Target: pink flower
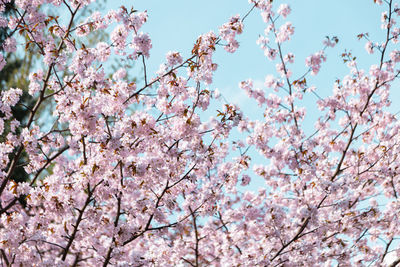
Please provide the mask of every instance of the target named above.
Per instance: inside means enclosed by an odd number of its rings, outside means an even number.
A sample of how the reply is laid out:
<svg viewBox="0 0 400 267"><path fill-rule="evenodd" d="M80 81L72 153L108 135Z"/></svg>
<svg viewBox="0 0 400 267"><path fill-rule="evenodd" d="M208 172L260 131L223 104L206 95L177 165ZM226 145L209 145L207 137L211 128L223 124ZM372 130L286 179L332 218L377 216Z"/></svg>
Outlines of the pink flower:
<svg viewBox="0 0 400 267"><path fill-rule="evenodd" d="M285 18L290 14L291 10L290 6L287 4L282 4L279 6L278 13L279 14L283 16L283 18Z"/></svg>
<svg viewBox="0 0 400 267"><path fill-rule="evenodd" d="M245 174L245 175L242 176L241 185L241 186L245 186L249 184L251 180L250 176L249 176Z"/></svg>
<svg viewBox="0 0 400 267"><path fill-rule="evenodd" d="M274 76L272 75L267 75L265 79L265 83L264 83L266 87L268 87L272 88L276 86L277 82Z"/></svg>
<svg viewBox="0 0 400 267"><path fill-rule="evenodd" d="M270 60L275 60L277 54L277 50L275 49L266 49L265 51L264 49L264 53L269 59Z"/></svg>
<svg viewBox="0 0 400 267"><path fill-rule="evenodd" d="M142 26L147 20L147 12L137 12L133 13L132 13L127 20L126 24L127 24L129 28L135 30L137 33Z"/></svg>
<svg viewBox="0 0 400 267"><path fill-rule="evenodd" d="M335 36L331 38L327 37L326 38L323 42L324 45L328 47L334 47L339 41L339 39Z"/></svg>
<svg viewBox="0 0 400 267"><path fill-rule="evenodd" d="M113 79L116 80L120 80L126 77L127 73L126 69L122 68L120 68L120 69L116 71L113 75Z"/></svg>
<svg viewBox="0 0 400 267"><path fill-rule="evenodd" d="M100 62L104 62L107 61L107 60L111 54L111 50L110 47L107 43L103 42L99 42L96 46L96 50L95 53L97 58Z"/></svg>
<svg viewBox="0 0 400 267"><path fill-rule="evenodd" d="M278 43L282 43L286 41L290 40L291 35L295 34L294 33L294 28L290 22L286 22L285 24L281 26L277 32L276 42Z"/></svg>
<svg viewBox="0 0 400 267"><path fill-rule="evenodd" d="M8 22L7 18L0 16L0 27L3 28L9 26L9 20Z"/></svg>
<svg viewBox="0 0 400 267"><path fill-rule="evenodd" d="M10 37L6 39L3 45L3 47L5 51L11 53L15 52L17 48L16 47L16 39L12 37Z"/></svg>
<svg viewBox="0 0 400 267"><path fill-rule="evenodd" d="M179 52L171 51L169 52L168 52L166 56L167 62L167 64L171 67L182 63L183 61L182 57Z"/></svg>
<svg viewBox="0 0 400 267"><path fill-rule="evenodd" d="M242 33L243 29L243 24L240 19L240 18L239 14L235 16L231 17L229 22L224 24L220 27L219 31L221 38L227 41L229 43L225 46L225 50L231 53L235 52L239 46L239 44L237 40L235 40L235 36Z"/></svg>
<svg viewBox="0 0 400 267"><path fill-rule="evenodd" d="M293 53L288 53L288 54L284 56L284 61L290 63L294 63L294 59L295 57Z"/></svg>
<svg viewBox="0 0 400 267"><path fill-rule="evenodd" d="M7 105L12 106L16 105L19 100L21 95L22 95L22 90L18 88L10 88L9 90L5 91L3 91L2 97L1 99L3 103Z"/></svg>
<svg viewBox="0 0 400 267"><path fill-rule="evenodd" d="M312 75L316 75L319 72L322 62L326 61L326 58L323 51L320 51L306 58L306 66L310 67Z"/></svg>
<svg viewBox="0 0 400 267"><path fill-rule="evenodd" d="M369 41L365 44L365 48L368 54L373 54L374 51L373 48L374 47L371 41Z"/></svg>
<svg viewBox="0 0 400 267"><path fill-rule="evenodd" d="M398 50L393 50L390 54L390 58L393 62L397 63L400 62L400 51Z"/></svg>
<svg viewBox="0 0 400 267"><path fill-rule="evenodd" d="M117 50L117 52L119 52L125 49L126 44L126 40L128 36L128 32L124 26L122 25L118 25L112 32L110 36L111 41L113 42L113 46L115 46Z"/></svg>
<svg viewBox="0 0 400 267"><path fill-rule="evenodd" d="M131 46L135 51L136 54L141 54L147 57L147 59L150 55L149 52L152 47L151 39L150 38L148 34L142 32L137 35L134 36Z"/></svg>

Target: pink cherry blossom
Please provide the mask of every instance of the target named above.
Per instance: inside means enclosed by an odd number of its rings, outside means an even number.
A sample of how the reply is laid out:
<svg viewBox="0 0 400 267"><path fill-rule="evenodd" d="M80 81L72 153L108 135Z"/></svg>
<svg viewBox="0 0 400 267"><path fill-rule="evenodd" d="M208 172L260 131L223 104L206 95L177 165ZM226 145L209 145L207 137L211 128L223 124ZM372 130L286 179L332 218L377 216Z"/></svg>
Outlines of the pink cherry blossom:
<svg viewBox="0 0 400 267"><path fill-rule="evenodd" d="M287 4L281 4L278 9L278 14L282 15L283 17L284 18L285 18L290 14L291 10L290 6Z"/></svg>
<svg viewBox="0 0 400 267"><path fill-rule="evenodd" d="M382 15L382 35L376 40L367 36L364 54L375 52L367 66L346 49L340 57L348 69L347 74L337 74L330 87L314 78L338 41L338 37L326 37L320 49L305 59L305 66L297 66L295 60L301 58L304 47L286 43L293 38L295 26L286 20L292 9L282 2L277 8L272 0L249 0L250 5L243 15L235 15L213 31L200 34L188 51L169 51L165 58L157 59L152 51L152 33L142 32L148 19L147 13L123 6L116 10L97 11L84 15L83 9L93 0L16 0L10 17L0 19L0 25L10 33L3 44L4 54L0 52L0 70L8 63L4 60L7 54L38 51L36 69L29 74L27 90L34 103L27 102L21 88L2 88L0 96L0 260L4 266L360 266L394 266L400 262L399 177L400 127L394 94L400 73L400 54L395 46L399 33L396 22L400 12L394 0L374 1ZM264 83L256 77L241 80L237 88L247 95L252 110L228 102L213 83L219 65L225 65L215 54L240 51L238 35L246 31L247 17L259 11L262 27L257 42L266 59L273 60L272 71L264 74ZM101 29L111 34L100 42L87 42L90 34ZM16 108L26 110L27 118L19 121L15 114ZM141 71L133 74L124 64L139 65ZM113 60L124 62L114 71L110 70ZM155 61L160 67L156 72L149 67ZM4 12L7 0L0 2L0 12ZM60 11L60 18L53 17L53 12Z"/></svg>
<svg viewBox="0 0 400 267"><path fill-rule="evenodd" d="M371 41L369 41L365 44L365 48L368 53L368 54L372 54L374 52L373 49L373 45Z"/></svg>
<svg viewBox="0 0 400 267"><path fill-rule="evenodd" d="M143 33L139 33L139 34L134 36L133 39L131 46L134 50L136 54L141 54L145 56L145 57L149 57L149 52L152 47L151 40L148 34Z"/></svg>
<svg viewBox="0 0 400 267"><path fill-rule="evenodd" d="M309 66L311 69L313 75L316 75L319 71L321 67L322 62L327 60L326 59L326 58L323 51L320 51L306 58L306 66Z"/></svg>

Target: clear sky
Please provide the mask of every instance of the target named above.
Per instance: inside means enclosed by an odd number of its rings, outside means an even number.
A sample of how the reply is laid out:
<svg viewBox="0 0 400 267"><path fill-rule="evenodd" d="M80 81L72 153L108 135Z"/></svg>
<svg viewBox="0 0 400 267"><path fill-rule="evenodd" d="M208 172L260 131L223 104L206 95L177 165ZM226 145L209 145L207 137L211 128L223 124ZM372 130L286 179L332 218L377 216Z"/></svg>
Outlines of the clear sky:
<svg viewBox="0 0 400 267"><path fill-rule="evenodd" d="M385 10L386 6L379 6L372 0L299 0L279 1L275 0L274 5L276 10L281 3L288 3L293 10L286 20L294 23L295 33L290 42L283 44L283 53L291 52L295 54L295 64L289 66L293 69L293 78L299 77L307 71L305 64L306 57L322 49L322 43L326 36L338 36L339 44L334 48L326 49L327 62L323 63L320 73L316 76L309 76L307 80L308 85L316 85L316 92L323 97L331 94L333 83L337 78L341 79L348 74L348 69L340 56L346 49L352 51L353 55L357 57L360 68L368 69L371 64L378 64L379 53L368 55L364 48L366 41L357 39L357 34L368 32L370 37L373 41L383 41L384 32L380 27L381 12ZM156 71L161 63L165 62L165 55L168 51L172 50L181 52L185 58L189 57L194 43L198 36L211 30L218 32L218 28L233 15L239 14L244 15L251 7L247 0L203 0L199 1L187 0L105 0L108 8L116 8L122 5L142 11L147 10L148 14L148 21L141 30L149 33L152 40L153 47L150 52L150 58L147 62L149 76L154 77ZM265 26L257 9L252 14L246 19L243 33L237 38L240 43L239 49L233 54L228 53L221 47L216 51L214 60L219 66L214 76L214 83L209 87L213 89L218 88L226 99L239 105L250 118L262 119L262 110L258 109L255 101L248 99L244 92L238 88L238 83L249 78L253 79L256 86L262 87L267 74L276 74L275 67L276 62L269 61L264 55L262 50L256 43L258 36L264 32ZM310 94L304 97L304 103L296 103L307 107L307 129L312 133L314 123L319 114L315 104L317 99L314 95ZM140 63L135 67L138 77L142 76ZM221 106L219 104L211 107L209 115ZM272 90L264 87L268 96Z"/></svg>
<svg viewBox="0 0 400 267"><path fill-rule="evenodd" d="M378 54L368 55L364 49L365 41L357 41L356 34L368 32L373 40L382 40L383 32L380 28L380 16L383 6L379 7L370 0L292 0L288 1L274 1L276 9L282 3L288 3L293 9L287 20L292 22L295 28L295 34L291 41L283 46L284 52L292 52L296 55L293 74L303 74L307 69L304 64L306 57L322 48L322 42L326 36L338 36L340 41L338 46L327 50L328 61L323 65L319 75L308 80L309 84L317 85L317 91L322 97L330 94L334 80L347 74L347 69L339 55L346 49L351 50L355 56L360 59L361 67L368 67L368 62L377 62ZM154 73L165 59L165 55L169 50L179 51L186 57L190 56L190 52L198 36L211 30L215 31L233 15L246 13L251 7L247 0L203 0L199 1L187 0L106 0L109 8L116 8L122 5L142 11L147 10L149 18L142 30L149 33L152 40L153 45L147 65L150 75ZM235 54L226 53L221 46L216 53L215 61L219 66L214 78L211 88L219 88L226 99L231 102L235 102L244 108L256 104L252 100L248 100L238 87L238 83L249 78L254 79L256 85L262 86L265 76L270 73L275 74L275 62L270 62L264 57L263 52L256 43L258 36L263 33L265 27L257 10L246 19L243 34L238 37L241 46ZM254 109L247 111L255 116L260 113Z"/></svg>

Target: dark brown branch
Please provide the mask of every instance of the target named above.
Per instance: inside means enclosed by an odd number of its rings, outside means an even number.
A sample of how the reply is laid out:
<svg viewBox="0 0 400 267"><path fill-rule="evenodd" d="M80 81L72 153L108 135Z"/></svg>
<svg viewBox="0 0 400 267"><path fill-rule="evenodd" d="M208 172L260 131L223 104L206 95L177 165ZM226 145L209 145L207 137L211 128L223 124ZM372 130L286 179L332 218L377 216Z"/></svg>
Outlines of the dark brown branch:
<svg viewBox="0 0 400 267"><path fill-rule="evenodd" d="M357 123L355 126L351 128L351 131L350 136L347 143L345 148L343 152L342 151L342 155L338 164L335 171L330 180L333 181L341 172L341 167L343 163L346 156L347 152L350 147L351 144L354 139L353 138L355 131L357 127Z"/></svg>
<svg viewBox="0 0 400 267"><path fill-rule="evenodd" d="M400 262L400 259L397 259L397 260L393 262L393 263L388 266L389 267L393 267L397 266Z"/></svg>
<svg viewBox="0 0 400 267"><path fill-rule="evenodd" d="M87 163L86 146L85 141L84 137L85 139L85 136L83 136L82 135L81 142L83 146L83 160L84 158L83 163L83 165L86 165Z"/></svg>
<svg viewBox="0 0 400 267"><path fill-rule="evenodd" d="M284 244L281 248L271 259L271 261L272 261L282 253L289 245L298 240L302 233L306 228L311 218L309 216L303 223L299 229L297 233L291 240Z"/></svg>
<svg viewBox="0 0 400 267"><path fill-rule="evenodd" d="M77 209L79 212L78 218L73 226L74 228L73 232L68 238L68 242L62 254L62 259L64 262L66 258L72 244L75 238L78 231L79 225L82 221L83 219L83 215L86 209L89 204L93 199L92 197L95 190L97 186L101 184L103 182L99 182L96 186L94 186L92 190L89 183L87 186L87 197L85 202L82 208L81 209Z"/></svg>
<svg viewBox="0 0 400 267"><path fill-rule="evenodd" d="M72 267L74 267L78 266L80 254L81 253L77 253L74 261L72 265Z"/></svg>
<svg viewBox="0 0 400 267"><path fill-rule="evenodd" d="M166 225L155 227L149 227L145 232L144 230L140 232L132 234L132 237L123 243L123 245L125 245L131 242L141 236L148 231L162 230L163 229L175 226L179 223L183 222L184 221L191 216L191 213L187 215L180 220ZM204 201L201 205L194 210L194 212L195 212L201 208L206 201Z"/></svg>
<svg viewBox="0 0 400 267"><path fill-rule="evenodd" d="M46 169L49 164L64 152L69 149L69 147L68 145L64 147L59 151L51 157L47 159L46 163L38 170L35 176L32 180L30 184L32 186L35 182L41 173Z"/></svg>
<svg viewBox="0 0 400 267"><path fill-rule="evenodd" d="M241 20L241 22L245 22L243 21L247 18L257 5L257 3L255 3L249 11L245 14Z"/></svg>
<svg viewBox="0 0 400 267"><path fill-rule="evenodd" d="M393 177L391 177L391 184L395 198L398 198L398 196L397 192L395 188L395 183L394 185Z"/></svg>
<svg viewBox="0 0 400 267"><path fill-rule="evenodd" d="M191 213L193 224L195 235L195 249L194 247L195 255L195 266L198 267L199 265L199 242L200 240L197 225L196 219L196 215L193 211L189 205L189 209Z"/></svg>
<svg viewBox="0 0 400 267"><path fill-rule="evenodd" d="M195 266L193 263L186 259L182 257L181 259L187 263L191 266Z"/></svg>
<svg viewBox="0 0 400 267"><path fill-rule="evenodd" d="M112 139L112 134L110 129L108 120L108 116L105 116L102 112L102 115L105 121L107 130L107 134L110 136L107 138Z"/></svg>
<svg viewBox="0 0 400 267"><path fill-rule="evenodd" d="M381 263L383 262L388 252L388 250L393 240L393 238L391 238L389 242L387 244L385 248L385 250L383 254L381 259Z"/></svg>
<svg viewBox="0 0 400 267"><path fill-rule="evenodd" d="M160 196L157 196L157 200L156 202L154 211L150 216L143 231L139 232L141 233L136 233L132 235L132 237L127 240L122 244L125 245L129 243L145 233L145 232L149 230L150 226L154 216L154 214L158 208L160 204L160 202L162 198L169 188L169 181L167 181L166 185Z"/></svg>
<svg viewBox="0 0 400 267"><path fill-rule="evenodd" d="M11 266L4 250L5 249L1 249L0 251L1 251L2 258L3 258L5 262L7 267L10 266Z"/></svg>
<svg viewBox="0 0 400 267"><path fill-rule="evenodd" d="M198 55L193 55L185 61L179 65L171 69L171 70L155 79L128 97L124 102L125 105L131 98L132 98L139 95L142 91L151 86L162 78L167 76L174 72L175 70L183 66L197 56Z"/></svg>
<svg viewBox="0 0 400 267"><path fill-rule="evenodd" d="M148 84L147 79L147 70L145 60L145 58L143 54L141 54L142 58L144 72L144 76L145 86L149 85Z"/></svg>
<svg viewBox="0 0 400 267"><path fill-rule="evenodd" d="M181 182L183 180L187 178L191 171L195 168L196 164L196 163L190 168L192 169L189 169L187 173L181 178L177 181L168 187L167 190L173 187L177 184Z"/></svg>
<svg viewBox="0 0 400 267"><path fill-rule="evenodd" d="M113 250L113 246L115 242L115 236L113 236L112 241L111 243L103 264L103 267L106 267L109 263L111 259L111 255ZM116 217L114 222L114 226L115 228L118 227L119 218L121 214L121 196L120 194L117 198L117 212Z"/></svg>
<svg viewBox="0 0 400 267"><path fill-rule="evenodd" d="M222 225L222 226L226 231L228 235L228 237L230 233L228 228L225 222L223 220L222 215L218 210L218 217ZM242 252L238 245L234 245L235 247L242 256Z"/></svg>

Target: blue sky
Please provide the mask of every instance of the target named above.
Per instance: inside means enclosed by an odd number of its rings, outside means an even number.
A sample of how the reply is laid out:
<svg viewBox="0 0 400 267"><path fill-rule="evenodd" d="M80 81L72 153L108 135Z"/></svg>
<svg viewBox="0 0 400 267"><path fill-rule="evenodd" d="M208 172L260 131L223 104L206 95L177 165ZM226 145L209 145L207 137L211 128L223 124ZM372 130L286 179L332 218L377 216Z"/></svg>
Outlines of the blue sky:
<svg viewBox="0 0 400 267"><path fill-rule="evenodd" d="M338 46L327 51L328 62L324 64L319 77L315 79L316 85L320 85L329 93L336 77L340 77L346 74L347 69L342 62L338 55L346 48L351 50L366 63L377 58L377 54L369 57L364 49L364 41L357 41L356 34L363 32L369 32L372 38L381 36L383 32L380 28L380 8L370 0L341 0L333 1L307 0L293 1L274 1L277 8L280 3L289 3L292 8L292 13L288 18L295 27L295 34L292 40L284 46L284 50L294 52L296 56L296 68L299 74L305 70L304 61L308 55L321 49L323 40L326 35L335 35L339 37L340 42ZM247 0L204 0L200 1L186 0L172 0L168 1L156 0L135 0L125 1L115 0L106 2L109 7L117 7L121 5L128 7L132 6L139 11L148 10L149 19L142 30L150 33L153 44L149 61L147 65L152 74L164 60L166 52L173 50L179 51L188 56L197 37L201 34L211 30L218 31L218 27L227 21L231 15L244 14L251 7ZM236 96L240 93L237 85L240 81L250 78L262 82L268 73L275 73L275 63L270 62L263 56L263 52L256 43L259 34L263 34L264 26L257 9L246 19L244 33L238 37L241 47L235 54L226 53L222 48L217 51L215 60L219 65L212 87L220 88L223 93L228 100L238 101Z"/></svg>
<svg viewBox="0 0 400 267"><path fill-rule="evenodd" d="M311 0L290 0L288 1L274 1L275 9L282 3L287 3L292 7L292 12L286 20L292 22L295 28L295 33L291 41L284 44L283 49L284 53L291 52L295 54L295 64L290 66L293 70L293 78L301 76L307 69L305 65L305 58L323 47L322 42L326 36L339 36L339 44L334 48L326 49L327 62L323 63L320 73L316 76L311 76L307 79L308 85L316 85L318 95L327 96L331 94L334 81L348 74L348 69L339 55L346 49L352 51L359 61L359 67L368 69L370 64L378 64L379 54L368 55L364 48L365 40L357 40L357 34L368 32L372 40L383 41L384 31L380 29L380 19L381 13L387 7L374 4L373 0L339 0L333 1ZM159 0L107 0L107 8L117 8L122 5L142 11L147 10L148 14L148 21L141 30L149 33L152 39L153 47L150 53L150 57L147 61L148 75L152 78L161 63L165 62L165 54L171 50L181 52L185 58L189 57L194 43L198 36L211 30L218 32L218 28L233 15L239 14L244 15L251 7L247 0L204 0L200 1L186 0L171 0L167 1ZM275 67L276 62L269 61L264 55L262 50L256 43L258 36L264 32L265 26L257 9L252 14L246 19L243 33L237 38L241 46L235 54L228 53L221 47L215 52L215 62L220 65L214 76L214 83L209 87L213 89L218 88L229 102L237 103L249 117L261 119L262 110L258 109L255 101L248 99L244 93L238 87L238 83L251 77L257 86L262 87L266 74L276 74ZM307 106L309 130L311 134L315 120L319 113L315 106L316 97L310 94L305 96L303 103L297 104ZM138 77L142 76L141 63L135 67ZM220 107L220 103L211 107L210 114ZM267 96L273 90L265 88Z"/></svg>

